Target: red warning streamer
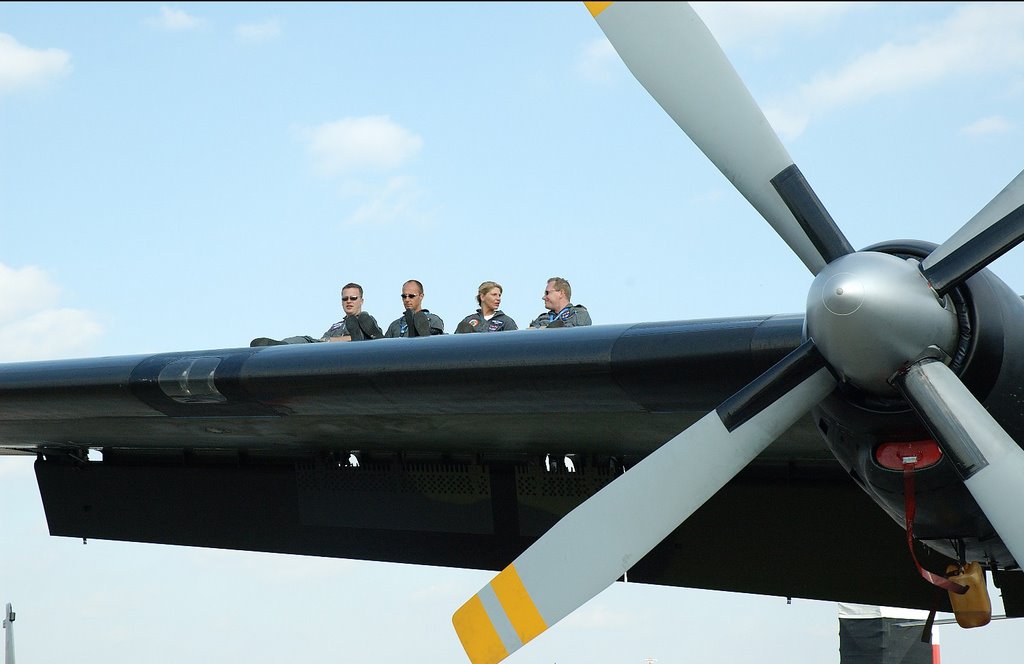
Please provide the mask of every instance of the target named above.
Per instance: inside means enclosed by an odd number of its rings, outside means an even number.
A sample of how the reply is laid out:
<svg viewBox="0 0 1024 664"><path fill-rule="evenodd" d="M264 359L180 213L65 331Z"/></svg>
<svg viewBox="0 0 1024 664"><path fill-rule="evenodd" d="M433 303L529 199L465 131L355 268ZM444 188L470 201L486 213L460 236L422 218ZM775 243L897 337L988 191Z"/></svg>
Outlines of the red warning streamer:
<svg viewBox="0 0 1024 664"><path fill-rule="evenodd" d="M918 571L923 578L931 583L948 591L958 594L965 594L969 587L954 582L942 576L933 573L923 568L916 557L913 542L913 523L916 511L914 475L918 460L917 456L908 456L903 458L903 468L905 503L905 519L907 543L914 563Z"/></svg>

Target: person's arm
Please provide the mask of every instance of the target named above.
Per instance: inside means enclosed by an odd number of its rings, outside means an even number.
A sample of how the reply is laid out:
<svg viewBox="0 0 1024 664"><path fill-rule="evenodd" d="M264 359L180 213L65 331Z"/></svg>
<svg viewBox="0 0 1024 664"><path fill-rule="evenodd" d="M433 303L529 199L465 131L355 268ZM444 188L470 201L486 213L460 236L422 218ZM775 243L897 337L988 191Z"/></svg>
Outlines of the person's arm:
<svg viewBox="0 0 1024 664"><path fill-rule="evenodd" d="M350 341L351 337L346 334L345 320L342 320L332 325L322 336L320 340L325 342Z"/></svg>

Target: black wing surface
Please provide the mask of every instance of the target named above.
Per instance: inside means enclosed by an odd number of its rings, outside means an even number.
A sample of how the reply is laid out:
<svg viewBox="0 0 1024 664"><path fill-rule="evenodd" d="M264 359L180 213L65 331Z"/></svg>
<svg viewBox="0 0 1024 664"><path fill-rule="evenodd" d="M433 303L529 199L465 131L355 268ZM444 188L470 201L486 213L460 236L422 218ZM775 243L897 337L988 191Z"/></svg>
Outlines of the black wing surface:
<svg viewBox="0 0 1024 664"><path fill-rule="evenodd" d="M562 330L231 349L0 365L0 449L35 453L40 491L51 535L209 547L496 570L527 548L563 516L800 345L803 315L597 326ZM811 415L800 420L628 573L628 581L861 603L931 608L937 599L915 574L900 526L875 506L824 446Z"/></svg>

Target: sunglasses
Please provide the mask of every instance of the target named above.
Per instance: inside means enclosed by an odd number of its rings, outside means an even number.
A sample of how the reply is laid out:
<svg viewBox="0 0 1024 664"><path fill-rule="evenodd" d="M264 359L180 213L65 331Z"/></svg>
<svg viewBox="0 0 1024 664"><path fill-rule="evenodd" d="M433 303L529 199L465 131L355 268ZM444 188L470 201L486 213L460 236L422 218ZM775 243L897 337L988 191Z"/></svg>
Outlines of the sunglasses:
<svg viewBox="0 0 1024 664"><path fill-rule="evenodd" d="M340 299L344 302L351 301L356 301L361 298L357 296L344 296Z"/></svg>
<svg viewBox="0 0 1024 664"><path fill-rule="evenodd" d="M420 296L417 294L402 294L401 297L403 299L413 299Z"/></svg>

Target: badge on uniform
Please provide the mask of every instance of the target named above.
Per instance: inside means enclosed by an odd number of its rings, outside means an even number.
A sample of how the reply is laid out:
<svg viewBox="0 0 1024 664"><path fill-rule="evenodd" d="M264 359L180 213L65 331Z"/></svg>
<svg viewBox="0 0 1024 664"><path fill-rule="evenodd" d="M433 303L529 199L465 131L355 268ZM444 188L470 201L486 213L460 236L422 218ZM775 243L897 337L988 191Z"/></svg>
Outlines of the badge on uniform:
<svg viewBox="0 0 1024 664"><path fill-rule="evenodd" d="M504 327L505 323L504 321L497 321L493 320L489 324L488 331L492 332L495 331L500 331Z"/></svg>

